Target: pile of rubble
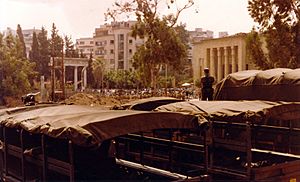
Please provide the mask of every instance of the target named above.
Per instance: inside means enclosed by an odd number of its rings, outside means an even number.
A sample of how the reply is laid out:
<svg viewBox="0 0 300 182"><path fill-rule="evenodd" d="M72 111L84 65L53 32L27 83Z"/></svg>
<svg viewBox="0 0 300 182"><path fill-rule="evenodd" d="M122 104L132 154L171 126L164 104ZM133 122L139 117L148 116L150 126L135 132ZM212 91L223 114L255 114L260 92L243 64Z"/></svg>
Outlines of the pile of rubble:
<svg viewBox="0 0 300 182"><path fill-rule="evenodd" d="M64 102L67 104L83 105L98 106L110 106L120 105L121 103L121 101L116 99L112 97L104 96L102 96L98 94L76 93L78 94L76 94L71 96L67 99Z"/></svg>

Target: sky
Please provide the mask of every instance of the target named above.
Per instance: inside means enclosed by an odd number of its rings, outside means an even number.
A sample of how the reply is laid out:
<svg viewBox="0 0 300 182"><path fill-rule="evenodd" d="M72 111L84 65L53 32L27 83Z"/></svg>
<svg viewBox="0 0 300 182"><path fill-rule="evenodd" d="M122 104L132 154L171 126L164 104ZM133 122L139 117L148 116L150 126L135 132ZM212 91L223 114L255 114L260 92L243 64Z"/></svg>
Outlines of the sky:
<svg viewBox="0 0 300 182"><path fill-rule="evenodd" d="M43 25L49 32L54 21L60 35L66 35L70 36L74 39L85 37L92 37L95 28L105 23L105 19L104 14L108 8L111 8L115 0L0 0L0 30L5 30L8 26L16 30L17 24L21 25L22 29L29 29L33 28L40 29ZM209 30L214 31L214 36L217 37L219 32L226 31L231 35L236 33L245 32L249 32L255 24L254 23L247 10L248 0L194 0L194 6L184 11L181 15L179 21L186 24L188 30L192 30L196 28L203 28L203 30ZM162 6L159 13L164 14L169 11ZM178 0L179 4L189 0ZM161 0L165 6L166 0Z"/></svg>

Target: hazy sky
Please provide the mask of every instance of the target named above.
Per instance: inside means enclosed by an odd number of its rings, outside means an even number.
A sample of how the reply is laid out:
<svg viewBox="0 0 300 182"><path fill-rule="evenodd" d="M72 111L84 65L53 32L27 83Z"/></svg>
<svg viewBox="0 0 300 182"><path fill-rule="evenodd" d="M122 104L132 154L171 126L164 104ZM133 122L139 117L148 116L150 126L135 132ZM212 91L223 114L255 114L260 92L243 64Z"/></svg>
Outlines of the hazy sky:
<svg viewBox="0 0 300 182"><path fill-rule="evenodd" d="M43 25L47 30L51 29L52 22L55 23L61 35L71 35L73 39L81 37L90 37L93 35L94 29L104 23L104 14L108 8L112 6L115 0L0 0L0 31L10 27L16 30L17 24L21 25L22 29L38 28L40 29ZM253 21L249 15L247 9L247 0L194 0L195 4L193 7L185 11L181 16L180 21L187 24L187 29L191 30L197 27L206 30L210 30L214 31L216 37L219 31L227 31L231 34L242 32L249 32L254 25ZM188 1L186 0L178 0L181 1Z"/></svg>

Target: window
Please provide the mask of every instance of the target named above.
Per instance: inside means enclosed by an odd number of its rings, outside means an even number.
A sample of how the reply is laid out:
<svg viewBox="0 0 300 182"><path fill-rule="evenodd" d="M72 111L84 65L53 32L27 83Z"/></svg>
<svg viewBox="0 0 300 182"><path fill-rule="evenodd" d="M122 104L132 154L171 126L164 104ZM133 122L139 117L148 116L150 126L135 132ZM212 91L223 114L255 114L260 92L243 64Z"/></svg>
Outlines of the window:
<svg viewBox="0 0 300 182"><path fill-rule="evenodd" d="M115 64L114 59L110 59L110 64L114 64L114 62Z"/></svg>
<svg viewBox="0 0 300 182"><path fill-rule="evenodd" d="M132 44L133 42L133 40L131 38L129 41L129 44Z"/></svg>
<svg viewBox="0 0 300 182"><path fill-rule="evenodd" d="M129 54L132 54L132 49L129 49Z"/></svg>
<svg viewBox="0 0 300 182"><path fill-rule="evenodd" d="M96 42L96 44L95 42L96 46L101 46L102 44L102 42Z"/></svg>
<svg viewBox="0 0 300 182"><path fill-rule="evenodd" d="M94 44L94 41L90 41L90 44Z"/></svg>
<svg viewBox="0 0 300 182"><path fill-rule="evenodd" d="M122 42L124 39L124 34L120 34L119 37Z"/></svg>
<svg viewBox="0 0 300 182"><path fill-rule="evenodd" d="M118 64L118 69L124 69L124 61L119 61Z"/></svg>
<svg viewBox="0 0 300 182"><path fill-rule="evenodd" d="M80 45L84 45L84 41L80 41L79 45L80 43Z"/></svg>
<svg viewBox="0 0 300 182"><path fill-rule="evenodd" d="M114 44L114 40L110 40L110 44Z"/></svg>
<svg viewBox="0 0 300 182"><path fill-rule="evenodd" d="M114 54L114 50L112 48L110 51L111 54Z"/></svg>

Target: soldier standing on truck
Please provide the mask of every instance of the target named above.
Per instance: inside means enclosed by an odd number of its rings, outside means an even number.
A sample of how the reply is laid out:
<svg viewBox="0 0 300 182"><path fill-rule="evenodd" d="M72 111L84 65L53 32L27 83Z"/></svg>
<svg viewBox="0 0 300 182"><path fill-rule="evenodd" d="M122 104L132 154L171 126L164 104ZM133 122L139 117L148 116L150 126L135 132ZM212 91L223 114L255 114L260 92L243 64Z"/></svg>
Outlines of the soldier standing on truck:
<svg viewBox="0 0 300 182"><path fill-rule="evenodd" d="M208 67L207 69L206 67L204 70L204 75L206 75L201 78L202 89L201 87L202 96L201 99L204 100L213 100L213 94L214 90L212 86L213 86L214 81L214 77L210 76L209 71Z"/></svg>

